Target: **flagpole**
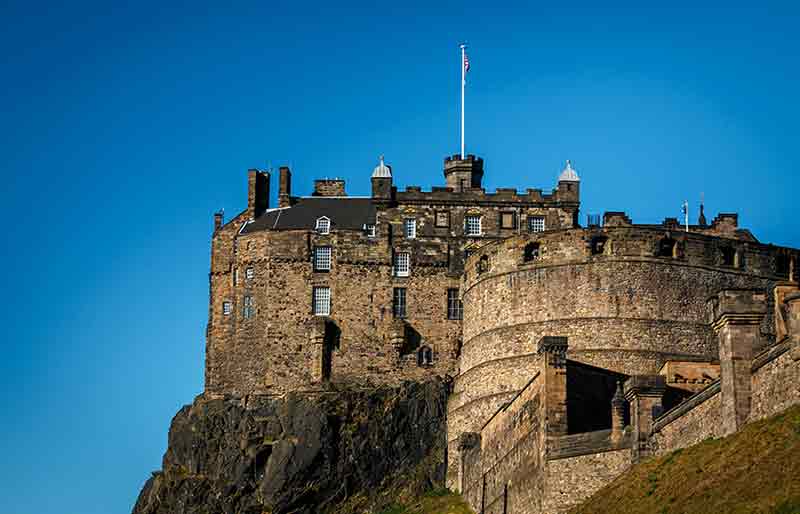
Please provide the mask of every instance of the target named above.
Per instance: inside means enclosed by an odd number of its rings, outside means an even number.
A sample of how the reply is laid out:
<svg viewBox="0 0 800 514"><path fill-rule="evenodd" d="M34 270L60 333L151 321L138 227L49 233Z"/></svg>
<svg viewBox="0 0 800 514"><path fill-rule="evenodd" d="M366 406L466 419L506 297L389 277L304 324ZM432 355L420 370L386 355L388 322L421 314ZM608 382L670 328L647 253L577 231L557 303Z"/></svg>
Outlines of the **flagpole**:
<svg viewBox="0 0 800 514"><path fill-rule="evenodd" d="M464 129L465 125L464 121L465 113L465 103L464 99L465 95L465 50L466 44L460 44L461 52L461 69L462 73L461 82L461 160L465 159L465 146Z"/></svg>

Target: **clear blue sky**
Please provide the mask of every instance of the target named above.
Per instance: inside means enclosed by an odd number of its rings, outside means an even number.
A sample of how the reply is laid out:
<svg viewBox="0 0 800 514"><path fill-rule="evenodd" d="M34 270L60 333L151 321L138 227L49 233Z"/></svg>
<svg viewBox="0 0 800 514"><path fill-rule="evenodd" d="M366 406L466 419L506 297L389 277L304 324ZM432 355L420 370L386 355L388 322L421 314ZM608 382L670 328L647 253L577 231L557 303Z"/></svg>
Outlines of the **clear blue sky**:
<svg viewBox="0 0 800 514"><path fill-rule="evenodd" d="M703 191L709 216L734 210L761 241L800 247L797 159L800 80L797 7L759 2L757 8L689 5L650 9L643 2L612 6L501 5L497 3L339 6L298 2L169 7L159 4L113 7L108 3L4 3L0 7L2 198L6 222L2 240L3 350L0 362L1 514L107 514L128 512L149 472L159 467L172 414L202 391L212 211L238 212L246 204L246 168L292 164L296 193L308 194L313 177L345 177L350 194L368 194L370 172L382 152L393 167L398 185L442 185L441 158L458 150L459 41L470 42L467 112L467 150L486 158L486 187L552 188L565 159L570 158L583 179L583 214L623 209L637 222L660 222L666 216L680 216L680 203L688 197L694 210Z"/></svg>

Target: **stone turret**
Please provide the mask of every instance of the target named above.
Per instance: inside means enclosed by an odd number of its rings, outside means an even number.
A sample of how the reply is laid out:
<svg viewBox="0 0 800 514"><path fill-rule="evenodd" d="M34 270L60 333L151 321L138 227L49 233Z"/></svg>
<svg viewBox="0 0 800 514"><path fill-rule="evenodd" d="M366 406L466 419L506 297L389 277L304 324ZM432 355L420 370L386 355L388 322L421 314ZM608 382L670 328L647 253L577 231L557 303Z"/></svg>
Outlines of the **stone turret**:
<svg viewBox="0 0 800 514"><path fill-rule="evenodd" d="M446 181L446 185L455 192L460 192L472 188L482 188L483 166L483 160L471 154L462 159L459 154L444 159L444 174Z"/></svg>

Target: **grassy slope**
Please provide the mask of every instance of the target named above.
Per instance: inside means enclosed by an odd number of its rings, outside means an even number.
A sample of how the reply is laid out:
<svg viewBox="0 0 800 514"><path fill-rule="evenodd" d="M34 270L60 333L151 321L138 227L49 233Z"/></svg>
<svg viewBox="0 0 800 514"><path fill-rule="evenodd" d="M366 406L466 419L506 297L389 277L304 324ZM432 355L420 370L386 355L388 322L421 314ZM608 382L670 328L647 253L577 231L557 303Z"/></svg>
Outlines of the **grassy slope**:
<svg viewBox="0 0 800 514"><path fill-rule="evenodd" d="M574 514L651 513L754 513L788 514L800 513L800 406L795 406L776 416L748 425L738 433L722 439L708 440L694 446L642 462L601 490L581 506L570 511Z"/></svg>
<svg viewBox="0 0 800 514"><path fill-rule="evenodd" d="M440 489L428 493L418 501L412 503L407 505L392 505L379 514L473 514L473 511L469 508L460 495L452 493L444 489Z"/></svg>

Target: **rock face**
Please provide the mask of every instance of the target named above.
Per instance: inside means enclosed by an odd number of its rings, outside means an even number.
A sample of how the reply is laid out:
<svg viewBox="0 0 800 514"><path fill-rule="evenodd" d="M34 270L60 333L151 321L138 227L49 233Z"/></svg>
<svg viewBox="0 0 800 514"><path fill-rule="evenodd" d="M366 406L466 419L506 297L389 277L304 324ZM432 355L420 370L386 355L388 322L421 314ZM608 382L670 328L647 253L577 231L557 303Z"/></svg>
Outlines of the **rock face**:
<svg viewBox="0 0 800 514"><path fill-rule="evenodd" d="M445 404L449 383L440 379L423 383L405 383L400 387L366 391L347 390L318 393L290 394L280 398L270 397L206 400L200 397L191 405L184 406L173 419L161 471L155 473L145 484L133 509L133 514L223 513L228 514L333 513L377 511L388 504L443 484L446 440Z"/></svg>

